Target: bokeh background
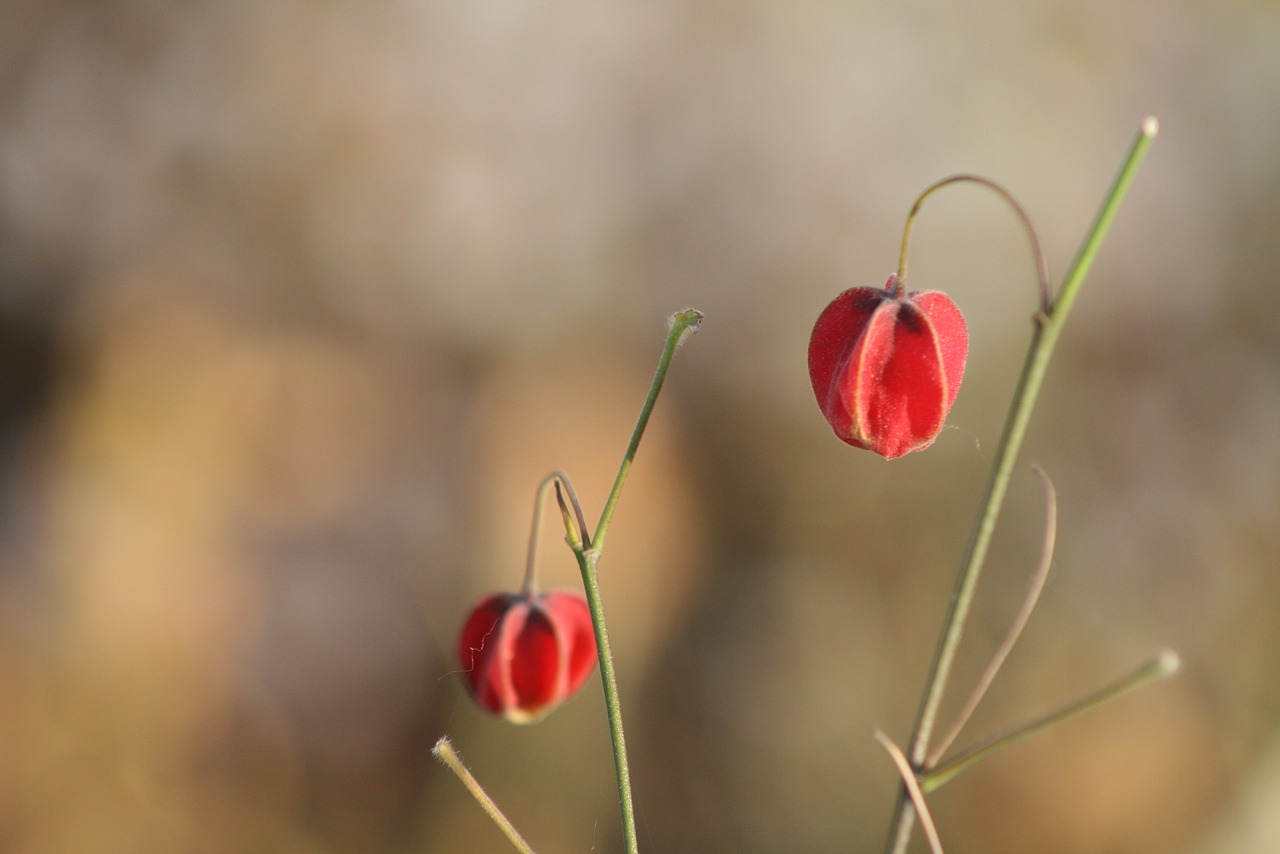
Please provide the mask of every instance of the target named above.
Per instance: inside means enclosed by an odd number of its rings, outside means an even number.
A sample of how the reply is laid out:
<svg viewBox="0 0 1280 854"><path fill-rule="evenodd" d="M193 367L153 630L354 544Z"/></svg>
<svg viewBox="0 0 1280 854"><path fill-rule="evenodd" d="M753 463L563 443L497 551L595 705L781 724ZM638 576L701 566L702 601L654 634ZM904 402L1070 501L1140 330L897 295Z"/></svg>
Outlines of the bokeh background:
<svg viewBox="0 0 1280 854"><path fill-rule="evenodd" d="M1060 277L1143 116L1157 114L1163 129L1067 327L1024 453L1056 481L1061 509L1055 572L1037 614L967 735L1023 720L1118 675L1166 644L1182 653L1185 672L1009 751L936 793L933 804L948 852L1232 852L1280 849L1280 113L1280 8L1269 2L612 2L216 2L3 0L0 24L0 850L20 852L501 852L506 843L429 749L444 732L539 851L621 849L599 680L536 728L487 719L460 692L452 658L453 633L475 598L519 584L535 485L554 467L569 471L593 519L606 494L674 310L695 305L708 319L680 353L622 500L601 569L628 721L642 844L652 852L880 851L897 782L873 730L904 741L1031 324L1035 300L1030 256L1016 219L985 189L959 186L930 200L914 234L912 286L947 290L967 312L973 337L968 376L946 430L930 451L889 463L835 441L810 398L803 351L815 314L844 287L882 284L895 265L903 218L917 191L953 171L981 172L1007 185L1031 212ZM1015 609L1040 546L1042 493L1026 467L1015 479L960 662L960 685L979 671ZM575 567L549 519L541 551L544 586L575 586Z"/></svg>

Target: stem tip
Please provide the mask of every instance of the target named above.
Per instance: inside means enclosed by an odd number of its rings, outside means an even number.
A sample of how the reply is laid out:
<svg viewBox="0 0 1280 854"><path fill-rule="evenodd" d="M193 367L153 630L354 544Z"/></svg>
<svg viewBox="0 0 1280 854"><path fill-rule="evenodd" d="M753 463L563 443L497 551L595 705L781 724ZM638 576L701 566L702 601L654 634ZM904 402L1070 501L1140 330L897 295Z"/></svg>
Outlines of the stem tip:
<svg viewBox="0 0 1280 854"><path fill-rule="evenodd" d="M1179 655L1174 650L1166 649L1159 653L1157 657L1157 661L1158 671L1161 676L1170 676L1178 672L1181 667L1181 660Z"/></svg>
<svg viewBox="0 0 1280 854"><path fill-rule="evenodd" d="M681 345L687 337L699 331L705 317L704 313L696 309L690 308L675 313L668 318L667 328L670 333L678 325L680 331L676 346Z"/></svg>
<svg viewBox="0 0 1280 854"><path fill-rule="evenodd" d="M1143 120L1141 128L1143 135L1149 138L1153 138L1158 134L1159 128L1159 124L1158 119L1154 116L1148 116Z"/></svg>

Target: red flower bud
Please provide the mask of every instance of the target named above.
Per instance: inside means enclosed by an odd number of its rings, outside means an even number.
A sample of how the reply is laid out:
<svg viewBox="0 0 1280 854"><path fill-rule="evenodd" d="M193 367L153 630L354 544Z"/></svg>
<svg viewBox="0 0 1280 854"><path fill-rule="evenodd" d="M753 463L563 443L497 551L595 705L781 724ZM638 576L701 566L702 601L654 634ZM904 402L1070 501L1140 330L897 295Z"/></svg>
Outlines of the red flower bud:
<svg viewBox="0 0 1280 854"><path fill-rule="evenodd" d="M892 275L885 289L853 288L838 295L819 316L809 341L808 362L811 381L818 404L838 438L858 448L864 448L890 459L927 447L935 440L955 399L963 374L968 348L967 328L958 307L943 293L929 291L905 293Z"/></svg>
<svg viewBox="0 0 1280 854"><path fill-rule="evenodd" d="M566 592L554 592L543 595L515 594L493 594L477 604L463 626L458 643L458 655L465 688L482 708L516 723L533 723L546 715L581 687L596 664L596 644L588 604L582 596Z"/></svg>

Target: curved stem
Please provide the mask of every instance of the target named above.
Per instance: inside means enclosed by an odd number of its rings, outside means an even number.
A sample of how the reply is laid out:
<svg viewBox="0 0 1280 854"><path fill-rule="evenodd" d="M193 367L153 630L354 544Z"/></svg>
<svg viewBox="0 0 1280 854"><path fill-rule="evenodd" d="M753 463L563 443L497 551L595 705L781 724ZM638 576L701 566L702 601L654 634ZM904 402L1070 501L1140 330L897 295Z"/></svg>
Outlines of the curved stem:
<svg viewBox="0 0 1280 854"><path fill-rule="evenodd" d="M1158 129L1155 118L1147 118L1143 123L1055 301L1037 313L1032 341L1020 375L979 510L937 646L907 752L914 768L920 770L926 757L937 715L973 600L974 592L1007 490L1007 486L1051 356L1071 306L1122 201ZM905 853L915 816L908 793L903 788L897 798L888 851L898 854Z"/></svg>
<svg viewBox="0 0 1280 854"><path fill-rule="evenodd" d="M958 174L943 179L929 186L918 196L909 213L904 228L894 294L900 296L905 287L909 243L915 220L925 199L945 186L962 182L973 183L988 187L998 193L1015 212L1027 233L1035 261L1042 311L1047 311L1052 303L1052 299L1047 262L1036 231L1026 211L1011 193L1001 185L985 177L971 174Z"/></svg>
<svg viewBox="0 0 1280 854"><path fill-rule="evenodd" d="M525 572L521 590L522 595L531 596L537 594L536 572L537 550L540 531L542 510L549 489L555 484L557 500L560 504L566 530L566 537L572 546L577 541L590 540L585 528L585 519L576 495L567 474L559 469L546 476L539 484L537 488L527 552ZM569 516L563 502L561 490L562 484L569 497L576 516L576 531L574 518Z"/></svg>
<svg viewBox="0 0 1280 854"><path fill-rule="evenodd" d="M1056 534L1057 506L1056 493L1050 480L1038 466L1032 466L1032 470L1040 477L1045 490L1046 506L1045 532L1040 559L1023 602L1008 632L991 659L952 725L939 740L923 764L926 771L937 765L968 722L1025 628L1043 590L1051 568Z"/></svg>
<svg viewBox="0 0 1280 854"><path fill-rule="evenodd" d="M536 575L536 569L537 549L541 524L542 508L548 491L561 475L559 470L548 475L540 482L536 491L528 545L524 578L521 589L521 595L532 596L537 594Z"/></svg>

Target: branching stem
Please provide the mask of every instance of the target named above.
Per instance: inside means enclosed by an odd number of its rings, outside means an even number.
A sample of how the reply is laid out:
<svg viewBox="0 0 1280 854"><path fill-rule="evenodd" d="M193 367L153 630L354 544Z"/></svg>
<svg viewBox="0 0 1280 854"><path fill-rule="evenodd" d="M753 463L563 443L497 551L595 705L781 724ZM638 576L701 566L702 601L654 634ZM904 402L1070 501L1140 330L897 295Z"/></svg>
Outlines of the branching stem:
<svg viewBox="0 0 1280 854"><path fill-rule="evenodd" d="M952 595L906 754L917 774L923 770L938 712L972 604L974 593L1007 490L1008 484L1052 353L1082 283L1138 169L1159 129L1153 117L1143 122L1121 168L1056 297L1046 304L1042 287L1042 304L1036 315L1032 341L1020 375L978 513ZM905 854L915 816L908 791L901 788L886 850L892 854Z"/></svg>

